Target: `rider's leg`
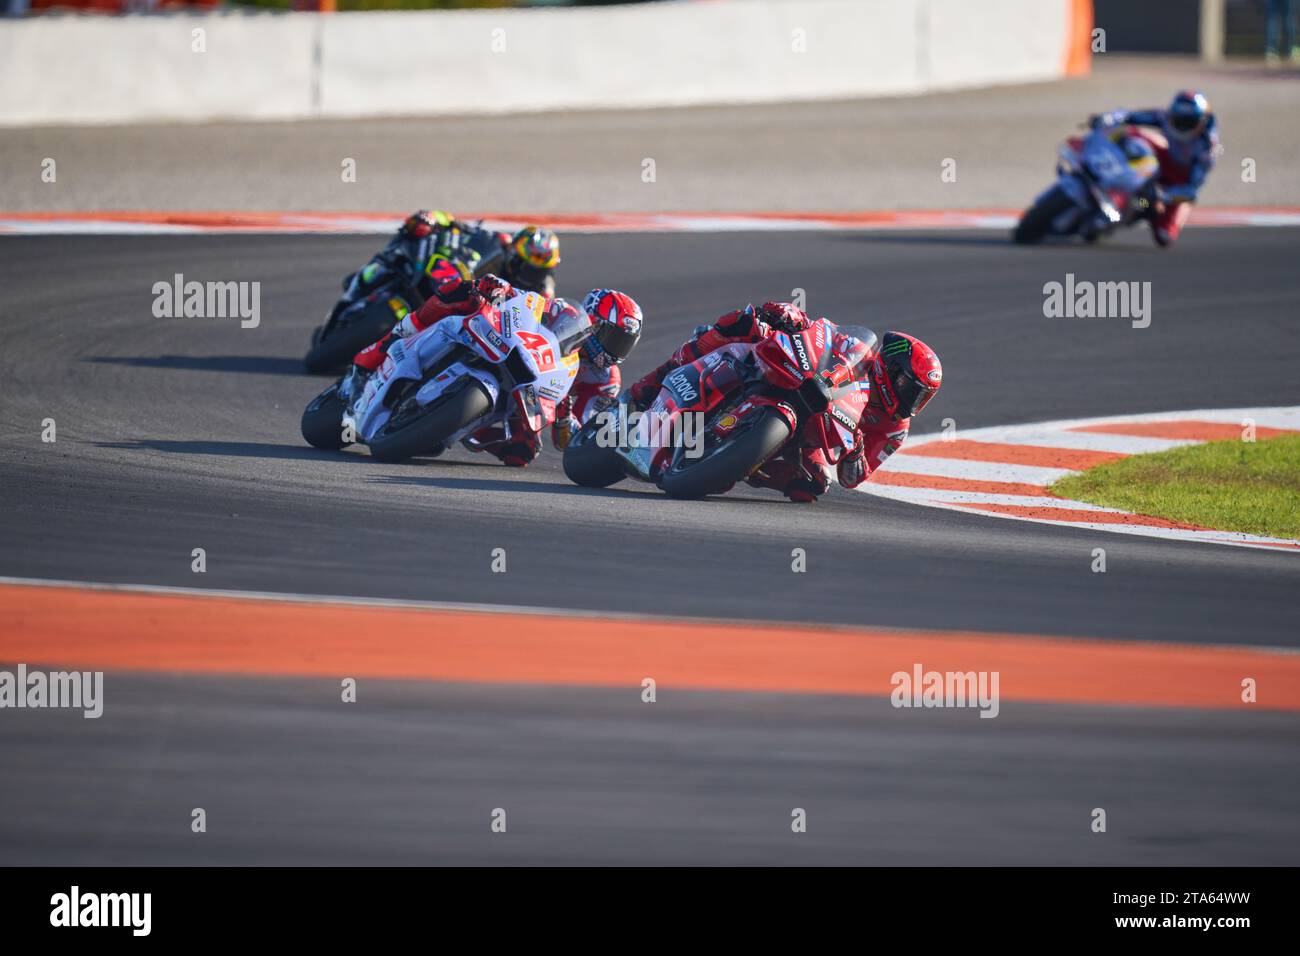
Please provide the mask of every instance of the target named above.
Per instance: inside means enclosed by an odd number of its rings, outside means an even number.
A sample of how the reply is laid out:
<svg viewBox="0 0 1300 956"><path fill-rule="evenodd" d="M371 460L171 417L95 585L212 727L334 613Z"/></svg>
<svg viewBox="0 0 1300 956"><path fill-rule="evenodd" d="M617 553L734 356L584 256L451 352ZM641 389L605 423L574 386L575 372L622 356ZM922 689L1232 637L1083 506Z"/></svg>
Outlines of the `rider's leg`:
<svg viewBox="0 0 1300 956"><path fill-rule="evenodd" d="M491 425L480 429L463 440L462 445L470 451L489 453L510 467L525 467L540 454L541 445L539 437L530 431L520 422L512 422L510 439L505 437L505 428L500 424Z"/></svg>
<svg viewBox="0 0 1300 956"><path fill-rule="evenodd" d="M1177 239L1191 212L1191 202L1178 202L1166 205L1162 211L1151 218L1151 228L1154 241L1163 248L1171 246Z"/></svg>

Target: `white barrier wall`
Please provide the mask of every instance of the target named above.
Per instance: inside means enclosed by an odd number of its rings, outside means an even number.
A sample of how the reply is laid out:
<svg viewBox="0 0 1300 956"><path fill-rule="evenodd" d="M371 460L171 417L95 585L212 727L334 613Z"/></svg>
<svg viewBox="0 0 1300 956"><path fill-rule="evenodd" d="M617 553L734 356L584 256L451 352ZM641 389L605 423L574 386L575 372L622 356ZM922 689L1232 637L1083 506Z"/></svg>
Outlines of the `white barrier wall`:
<svg viewBox="0 0 1300 956"><path fill-rule="evenodd" d="M478 10L406 13L181 15L160 17L46 17L0 22L0 125L24 125L439 114L755 102L918 93L931 89L1048 79L1061 75L1078 0L715 0L590 8Z"/></svg>
<svg viewBox="0 0 1300 956"><path fill-rule="evenodd" d="M237 15L142 17L66 16L0 21L0 125L36 125L194 120L228 117L268 119L304 117L311 113L314 26L309 16ZM204 52L195 51L200 29Z"/></svg>

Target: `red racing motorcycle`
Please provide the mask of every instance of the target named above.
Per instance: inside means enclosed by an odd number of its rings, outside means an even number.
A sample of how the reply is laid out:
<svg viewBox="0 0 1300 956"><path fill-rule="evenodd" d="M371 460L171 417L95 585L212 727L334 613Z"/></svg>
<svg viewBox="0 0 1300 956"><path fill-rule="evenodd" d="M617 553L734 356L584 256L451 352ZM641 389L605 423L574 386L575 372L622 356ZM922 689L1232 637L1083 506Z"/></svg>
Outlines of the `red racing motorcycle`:
<svg viewBox="0 0 1300 956"><path fill-rule="evenodd" d="M668 373L655 400L643 411L624 404L613 405L592 416L570 442L563 459L565 474L578 485L604 488L628 477L656 485L673 498L696 499L726 491L792 445L820 448L831 465L854 447L856 427L871 393L866 371L876 346L876 334L861 326L839 326L823 317L798 334L776 333L762 341L728 344Z"/></svg>

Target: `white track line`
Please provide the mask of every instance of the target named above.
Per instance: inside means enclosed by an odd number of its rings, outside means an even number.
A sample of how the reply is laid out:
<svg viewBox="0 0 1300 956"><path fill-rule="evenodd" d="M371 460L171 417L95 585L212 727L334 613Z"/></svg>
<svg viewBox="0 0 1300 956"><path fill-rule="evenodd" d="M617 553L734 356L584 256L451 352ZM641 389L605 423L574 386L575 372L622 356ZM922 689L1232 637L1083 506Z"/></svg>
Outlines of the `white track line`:
<svg viewBox="0 0 1300 956"><path fill-rule="evenodd" d="M882 468L894 472L983 481L1010 482L1045 486L1071 473L1071 469L1019 465L949 458L931 457L920 454L900 454L893 455Z"/></svg>
<svg viewBox="0 0 1300 956"><path fill-rule="evenodd" d="M1189 439L1168 439L1100 433L1040 430L1004 436L1001 441L1007 444L1012 444L1115 453L1129 455L1164 451L1179 447L1199 443Z"/></svg>
<svg viewBox="0 0 1300 956"><path fill-rule="evenodd" d="M529 221L543 222L569 233L913 230L981 229L1002 231L1010 229L1018 219L1019 210L904 210L900 211L865 211L833 215L810 212L770 213L635 213L530 215L486 213L483 217L491 227L513 231ZM384 234L394 231L404 213L192 212L123 213L69 212L28 213L0 211L0 234L224 234L291 233ZM1300 225L1300 207L1225 208L1196 208L1191 221L1194 226L1245 226L1272 227Z"/></svg>

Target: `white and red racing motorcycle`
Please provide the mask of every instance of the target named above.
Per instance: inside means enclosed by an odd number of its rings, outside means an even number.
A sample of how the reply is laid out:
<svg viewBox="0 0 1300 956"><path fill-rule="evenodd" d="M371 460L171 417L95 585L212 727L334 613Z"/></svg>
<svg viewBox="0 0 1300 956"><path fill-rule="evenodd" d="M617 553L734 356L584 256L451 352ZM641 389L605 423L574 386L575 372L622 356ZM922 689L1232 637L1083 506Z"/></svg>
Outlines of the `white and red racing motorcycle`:
<svg viewBox="0 0 1300 956"><path fill-rule="evenodd" d="M381 367L358 388L362 377L351 372L309 403L302 417L302 435L313 447L336 450L355 442L366 443L374 459L396 463L421 454L438 453L481 428L501 421L507 429L525 427L537 434L555 419L556 407L569 392L579 369L578 347L591 332L590 320L580 307L561 299L549 300L528 291L514 296L497 307L488 305L467 316L450 316L411 337L393 342Z"/></svg>

